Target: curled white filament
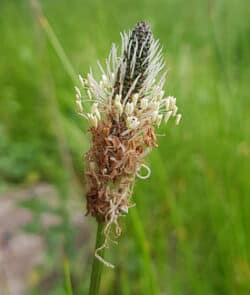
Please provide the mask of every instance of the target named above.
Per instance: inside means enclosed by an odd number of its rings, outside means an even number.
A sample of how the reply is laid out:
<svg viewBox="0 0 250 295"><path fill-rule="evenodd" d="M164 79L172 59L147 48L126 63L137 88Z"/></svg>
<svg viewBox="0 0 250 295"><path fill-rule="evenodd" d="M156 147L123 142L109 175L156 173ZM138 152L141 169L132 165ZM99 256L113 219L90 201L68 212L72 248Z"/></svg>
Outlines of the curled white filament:
<svg viewBox="0 0 250 295"><path fill-rule="evenodd" d="M136 173L137 177L142 178L140 179L145 179L149 178L151 174L151 170L150 169L147 165L143 164L142 163L139 169L138 169ZM138 172L140 171L142 167L146 169L147 173L148 174L142 175Z"/></svg>

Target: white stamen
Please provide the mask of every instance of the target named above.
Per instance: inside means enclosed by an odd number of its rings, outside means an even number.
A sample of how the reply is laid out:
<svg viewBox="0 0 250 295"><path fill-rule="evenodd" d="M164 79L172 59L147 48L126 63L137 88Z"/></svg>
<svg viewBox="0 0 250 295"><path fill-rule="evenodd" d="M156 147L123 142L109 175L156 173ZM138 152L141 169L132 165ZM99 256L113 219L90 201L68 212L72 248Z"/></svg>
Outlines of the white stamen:
<svg viewBox="0 0 250 295"><path fill-rule="evenodd" d="M133 113L134 109L134 104L132 103L127 103L125 107L125 111L127 115L131 115Z"/></svg>
<svg viewBox="0 0 250 295"><path fill-rule="evenodd" d="M170 110L170 100L168 97L165 102L165 106L167 112L168 111Z"/></svg>
<svg viewBox="0 0 250 295"><path fill-rule="evenodd" d="M153 111L151 116L153 124L154 123L155 123L157 119L158 115L158 111Z"/></svg>
<svg viewBox="0 0 250 295"><path fill-rule="evenodd" d="M172 111L168 111L165 116L164 121L165 119L165 123L167 123L170 118L172 114Z"/></svg>
<svg viewBox="0 0 250 295"><path fill-rule="evenodd" d="M172 111L176 103L176 98L172 96L167 97L169 98L170 102L170 108Z"/></svg>
<svg viewBox="0 0 250 295"><path fill-rule="evenodd" d="M114 103L116 108L117 108L118 111L120 115L123 113L123 105L121 103L121 95L117 94L115 97L115 103Z"/></svg>
<svg viewBox="0 0 250 295"><path fill-rule="evenodd" d="M80 96L78 97L81 97L81 92L79 88L75 86L76 93Z"/></svg>
<svg viewBox="0 0 250 295"><path fill-rule="evenodd" d="M179 125L182 115L183 114L178 114L176 117L175 124L178 125Z"/></svg>
<svg viewBox="0 0 250 295"><path fill-rule="evenodd" d="M124 206L120 207L120 210L125 213L127 214L128 212L128 207L127 206Z"/></svg>
<svg viewBox="0 0 250 295"><path fill-rule="evenodd" d="M174 104L173 111L173 117L175 117L177 113L178 109L179 108L175 105Z"/></svg>
<svg viewBox="0 0 250 295"><path fill-rule="evenodd" d="M162 114L159 114L156 119L156 125L159 127L161 123L163 116Z"/></svg>
<svg viewBox="0 0 250 295"><path fill-rule="evenodd" d="M160 103L158 102L151 102L150 104L150 108L155 111L158 111L160 106Z"/></svg>
<svg viewBox="0 0 250 295"><path fill-rule="evenodd" d="M141 100L141 106L142 110L146 110L148 106L148 99L144 98Z"/></svg>
<svg viewBox="0 0 250 295"><path fill-rule="evenodd" d="M92 95L90 90L88 88L87 93L88 97L91 99L92 99Z"/></svg>
<svg viewBox="0 0 250 295"><path fill-rule="evenodd" d="M133 104L136 106L138 101L139 95L140 94L137 93L133 94L132 99Z"/></svg>
<svg viewBox="0 0 250 295"><path fill-rule="evenodd" d="M137 117L133 116L129 116L131 117L127 117L127 127L130 129L135 129L139 126L140 122L139 122Z"/></svg>
<svg viewBox="0 0 250 295"><path fill-rule="evenodd" d="M89 121L90 126L95 127L93 128L97 128L98 122L97 117L95 115L91 114L87 114Z"/></svg>
<svg viewBox="0 0 250 295"><path fill-rule="evenodd" d="M79 77L79 80L82 86L84 87L85 86L85 82L82 76L81 75L77 76Z"/></svg>
<svg viewBox="0 0 250 295"><path fill-rule="evenodd" d="M92 110L92 112L97 118L99 121L101 118L101 117L100 113L98 109L98 103L94 103L92 106L91 112Z"/></svg>
<svg viewBox="0 0 250 295"><path fill-rule="evenodd" d="M104 83L105 84L106 84L108 80L107 76L104 74L102 75L102 79Z"/></svg>
<svg viewBox="0 0 250 295"><path fill-rule="evenodd" d="M76 102L78 110L78 112L82 113L83 112L83 108L81 100L77 99Z"/></svg>

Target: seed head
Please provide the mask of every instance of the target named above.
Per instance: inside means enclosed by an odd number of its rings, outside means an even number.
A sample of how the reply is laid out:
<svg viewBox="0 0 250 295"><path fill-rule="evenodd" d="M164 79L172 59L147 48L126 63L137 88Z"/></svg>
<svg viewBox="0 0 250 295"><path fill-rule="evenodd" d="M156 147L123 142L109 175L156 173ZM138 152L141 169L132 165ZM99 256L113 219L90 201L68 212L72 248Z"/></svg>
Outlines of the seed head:
<svg viewBox="0 0 250 295"><path fill-rule="evenodd" d="M82 89L85 93L82 101L82 91L76 86L76 101L78 112L89 122L89 131L92 136L91 147L86 156L86 176L88 181L87 202L87 213L95 217L97 221L105 223L105 230L106 240L103 247L107 246L108 239L112 225L114 225L115 234L119 237L121 230L118 222L120 217L128 213L129 208L133 205L131 198L136 176L142 179L150 177L150 169L144 162L145 157L153 147L157 147L157 139L155 133L155 128L160 126L162 121L167 122L171 117L175 117L175 124L179 124L181 116L176 105L176 98L171 96L165 97L164 92L165 73L161 74L164 65L158 40L154 39L149 25L144 22L139 22L131 32L121 34L122 43L120 55L117 48L113 43L105 68L98 63L103 78L98 82L93 76L91 70L86 79L79 76ZM141 174L141 167L145 170L147 174ZM103 261L103 259L96 252L96 256ZM88 112L88 101L91 105Z"/></svg>

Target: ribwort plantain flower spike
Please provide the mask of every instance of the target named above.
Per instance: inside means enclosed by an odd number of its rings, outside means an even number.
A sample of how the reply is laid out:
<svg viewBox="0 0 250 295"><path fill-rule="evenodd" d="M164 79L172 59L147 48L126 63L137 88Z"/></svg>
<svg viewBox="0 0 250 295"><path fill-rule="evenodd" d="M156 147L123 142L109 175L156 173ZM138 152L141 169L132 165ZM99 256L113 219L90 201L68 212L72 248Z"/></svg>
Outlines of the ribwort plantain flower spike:
<svg viewBox="0 0 250 295"><path fill-rule="evenodd" d="M107 247L110 240L111 231L112 227L116 236L120 235L119 217L127 213L129 208L133 206L131 199L136 176L142 179L148 178L151 172L149 168L144 162L145 157L153 147L157 147L157 139L155 133L155 128L160 126L163 121L167 122L171 117L175 117L175 124L179 124L181 116L176 105L176 98L171 96L165 97L163 88L165 83L166 73L162 71L164 67L159 41L154 39L149 25L144 22L139 22L131 32L121 34L122 41L120 55L117 47L114 43L107 59L105 69L99 62L98 64L103 78L98 82L93 76L92 71L88 74L86 80L79 76L81 90L76 86L76 101L78 113L89 122L89 131L92 136L90 149L86 156L86 176L88 181L87 202L87 213L95 217L99 223L104 223L105 243L95 253L96 257L108 266L113 266L98 255L99 250ZM88 112L89 102L92 106Z"/></svg>

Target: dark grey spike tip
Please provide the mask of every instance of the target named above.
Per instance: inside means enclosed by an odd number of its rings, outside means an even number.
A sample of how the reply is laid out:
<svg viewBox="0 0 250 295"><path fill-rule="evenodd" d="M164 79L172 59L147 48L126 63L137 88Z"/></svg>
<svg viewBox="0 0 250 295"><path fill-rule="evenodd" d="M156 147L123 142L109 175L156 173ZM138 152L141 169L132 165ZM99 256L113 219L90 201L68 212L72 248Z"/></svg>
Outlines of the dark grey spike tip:
<svg viewBox="0 0 250 295"><path fill-rule="evenodd" d="M147 70L149 63L148 57L149 55L150 46L152 42L152 34L150 26L144 21L141 22L138 22L132 31L129 39L128 46L124 52L123 59L126 63L126 67L122 91L122 99L124 99L129 91L134 81L137 79L137 82L132 92L129 93L131 97L134 93L138 93L142 87L147 75ZM118 70L117 79L116 78L115 89L116 89L115 94L117 94L119 88L120 74L120 70Z"/></svg>
<svg viewBox="0 0 250 295"><path fill-rule="evenodd" d="M138 22L135 27L134 30L145 32L151 32L151 30L150 25L145 22L146 21L140 21L142 22Z"/></svg>
<svg viewBox="0 0 250 295"><path fill-rule="evenodd" d="M145 21L137 23L137 24L133 30L130 39L130 41L134 41L134 43L136 39L138 43L138 48L139 50L142 46L145 40L148 38L148 43L150 42L152 33L151 30L150 26L145 22L143 22Z"/></svg>
<svg viewBox="0 0 250 295"><path fill-rule="evenodd" d="M152 40L152 34L150 26L145 22L138 22L133 30L130 37L129 44L130 49L131 50L127 49L125 55L125 59L127 59L127 65L124 84L122 93L122 97L125 97L129 90L134 80L139 76L140 76L134 89L133 93L139 92L146 78L146 69L147 71L149 61L146 60L149 54L150 45ZM136 58L134 70L131 76L131 65L135 51L136 50ZM137 44L137 51L136 49Z"/></svg>

